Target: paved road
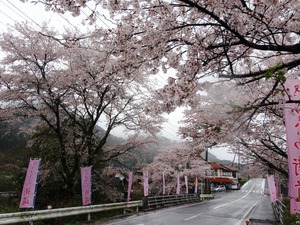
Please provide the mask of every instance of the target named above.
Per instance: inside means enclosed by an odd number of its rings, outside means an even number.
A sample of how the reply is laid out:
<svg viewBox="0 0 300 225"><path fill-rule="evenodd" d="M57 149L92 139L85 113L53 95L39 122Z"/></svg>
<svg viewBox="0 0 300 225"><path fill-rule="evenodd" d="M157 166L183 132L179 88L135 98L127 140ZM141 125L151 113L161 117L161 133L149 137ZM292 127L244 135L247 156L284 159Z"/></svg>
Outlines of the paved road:
<svg viewBox="0 0 300 225"><path fill-rule="evenodd" d="M202 202L194 204L175 207L160 210L144 213L119 220L109 221L110 222L95 223L98 225L153 225L197 225L201 224L206 225L245 225L245 221L251 216L256 206L260 204L264 197L265 179L254 179L249 181L238 191L226 192L222 194L218 194L216 199Z"/></svg>

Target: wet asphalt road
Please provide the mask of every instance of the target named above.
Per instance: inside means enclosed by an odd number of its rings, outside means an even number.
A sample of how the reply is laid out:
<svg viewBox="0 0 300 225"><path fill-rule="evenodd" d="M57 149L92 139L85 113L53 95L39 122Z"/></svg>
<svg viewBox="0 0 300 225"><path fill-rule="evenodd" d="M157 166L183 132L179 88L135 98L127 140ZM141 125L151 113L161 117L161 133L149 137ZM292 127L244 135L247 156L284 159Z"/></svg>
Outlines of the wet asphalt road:
<svg viewBox="0 0 300 225"><path fill-rule="evenodd" d="M94 223L98 225L173 225L245 225L245 221L249 218L255 206L260 203L264 195L265 179L253 179L244 184L241 190L221 193L217 193L215 199L198 203L169 208L143 213L125 218L108 222Z"/></svg>

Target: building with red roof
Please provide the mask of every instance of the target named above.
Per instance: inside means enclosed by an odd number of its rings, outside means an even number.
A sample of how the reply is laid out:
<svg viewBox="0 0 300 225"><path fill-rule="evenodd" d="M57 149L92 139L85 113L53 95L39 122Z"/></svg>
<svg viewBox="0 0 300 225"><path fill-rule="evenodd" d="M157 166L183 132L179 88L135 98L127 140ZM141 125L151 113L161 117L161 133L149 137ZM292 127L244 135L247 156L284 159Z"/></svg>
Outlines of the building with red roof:
<svg viewBox="0 0 300 225"><path fill-rule="evenodd" d="M212 183L215 185L220 184L226 184L237 183L239 176L239 169L236 168L230 165L227 165L219 164L215 162L211 162L211 169L207 176L211 182Z"/></svg>

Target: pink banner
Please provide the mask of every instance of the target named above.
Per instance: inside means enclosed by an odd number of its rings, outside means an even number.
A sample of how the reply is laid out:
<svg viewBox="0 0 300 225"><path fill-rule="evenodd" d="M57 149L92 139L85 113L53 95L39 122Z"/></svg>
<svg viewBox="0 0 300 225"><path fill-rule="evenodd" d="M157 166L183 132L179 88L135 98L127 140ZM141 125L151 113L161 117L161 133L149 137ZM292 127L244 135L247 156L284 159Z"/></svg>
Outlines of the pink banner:
<svg viewBox="0 0 300 225"><path fill-rule="evenodd" d="M163 190L163 195L165 195L165 175L163 172L162 176Z"/></svg>
<svg viewBox="0 0 300 225"><path fill-rule="evenodd" d="M127 198L128 203L131 199L132 182L133 180L133 172L129 171L131 172L128 172L128 183Z"/></svg>
<svg viewBox="0 0 300 225"><path fill-rule="evenodd" d="M88 166L90 167L81 167L81 179L82 197L82 205L90 205L91 203L91 170L92 166Z"/></svg>
<svg viewBox="0 0 300 225"><path fill-rule="evenodd" d="M299 207L299 203L297 203L295 198L291 198L290 201L290 213L292 214L296 214L299 210L298 211Z"/></svg>
<svg viewBox="0 0 300 225"><path fill-rule="evenodd" d="M148 196L149 192L148 194L149 187L148 182L148 171L144 171L143 173L144 187L144 196Z"/></svg>
<svg viewBox="0 0 300 225"><path fill-rule="evenodd" d="M274 177L272 174L271 176L267 176L267 179L269 190L271 201L272 202L276 202L277 198L276 187Z"/></svg>
<svg viewBox="0 0 300 225"><path fill-rule="evenodd" d="M177 195L181 194L180 193L180 178L178 174L177 179L176 192Z"/></svg>
<svg viewBox="0 0 300 225"><path fill-rule="evenodd" d="M40 163L40 159L36 160L34 160L30 159L29 165L27 171L25 181L23 187L21 199L20 203L19 208L34 208L34 203L36 194L36 190L38 174L39 167Z"/></svg>
<svg viewBox="0 0 300 225"><path fill-rule="evenodd" d="M188 193L188 177L186 176L184 176L186 189L186 193Z"/></svg>
<svg viewBox="0 0 300 225"><path fill-rule="evenodd" d="M195 193L199 192L198 191L198 178L196 176L195 181Z"/></svg>
<svg viewBox="0 0 300 225"><path fill-rule="evenodd" d="M291 199L291 203L290 212L293 214L300 211L300 197L299 199L300 193L300 130L299 132L300 124L300 112L298 104L290 102L296 100L300 100L300 89L299 91L300 83L300 79L292 79L288 78L285 83L285 87L286 91L285 99L286 101L284 109L285 119L286 132L287 148L288 159L289 177L289 196Z"/></svg>
<svg viewBox="0 0 300 225"><path fill-rule="evenodd" d="M276 198L279 199L280 197L279 181L278 175L278 173L275 180L276 192Z"/></svg>

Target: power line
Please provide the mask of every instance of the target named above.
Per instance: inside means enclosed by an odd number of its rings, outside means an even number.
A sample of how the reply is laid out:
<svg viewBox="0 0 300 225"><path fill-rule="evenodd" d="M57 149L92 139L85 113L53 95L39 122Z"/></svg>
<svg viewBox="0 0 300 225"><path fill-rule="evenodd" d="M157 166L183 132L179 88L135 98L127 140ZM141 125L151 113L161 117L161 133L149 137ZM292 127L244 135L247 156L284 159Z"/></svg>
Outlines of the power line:
<svg viewBox="0 0 300 225"><path fill-rule="evenodd" d="M2 11L0 9L0 13L1 13L7 17L15 22L17 22L17 21Z"/></svg>
<svg viewBox="0 0 300 225"><path fill-rule="evenodd" d="M3 5L4 5L9 9L19 16L24 19L24 17L13 9L11 9L13 8L1 0L0 1Z"/></svg>
<svg viewBox="0 0 300 225"><path fill-rule="evenodd" d="M14 10L13 8L9 6L9 5L5 3L1 0L0 0L3 5L4 5L16 14L23 19L27 20L28 18L31 21L37 26L41 29L43 28L34 20L25 13L15 5L11 2L8 0L7 1L9 4L15 8ZM69 20L59 13L57 13L57 14L76 30L78 30ZM16 23L17 23L17 21L3 12L2 13L4 14ZM18 13L15 9L17 9L20 13ZM22 16L23 15L25 16Z"/></svg>
<svg viewBox="0 0 300 225"><path fill-rule="evenodd" d="M89 17L84 11L80 9L82 13L87 17L85 18L89 18ZM97 25L95 21L96 28L97 26L98 30L100 27L98 25L98 23Z"/></svg>
<svg viewBox="0 0 300 225"><path fill-rule="evenodd" d="M5 26L7 25L5 24L4 23L0 21L1 24Z"/></svg>
<svg viewBox="0 0 300 225"><path fill-rule="evenodd" d="M25 14L25 13L12 3L8 0L6 1L10 4L16 9L20 12L35 24L41 29L43 28L31 18Z"/></svg>
<svg viewBox="0 0 300 225"><path fill-rule="evenodd" d="M179 138L177 136L173 134L166 130L162 130L161 133L166 133L175 138Z"/></svg>
<svg viewBox="0 0 300 225"><path fill-rule="evenodd" d="M98 15L97 13L95 14L98 19L109 29L111 29ZM87 8L91 10L92 13L95 13L94 10L92 10L87 4Z"/></svg>
<svg viewBox="0 0 300 225"><path fill-rule="evenodd" d="M70 21L66 18L60 13L57 14L62 18L76 30L78 30L77 26L76 28L71 22L70 24Z"/></svg>

